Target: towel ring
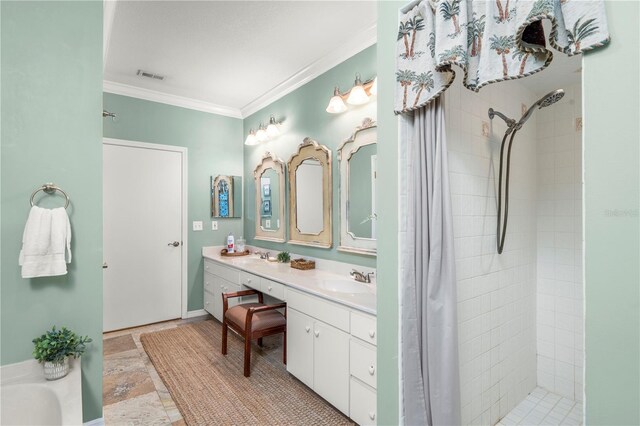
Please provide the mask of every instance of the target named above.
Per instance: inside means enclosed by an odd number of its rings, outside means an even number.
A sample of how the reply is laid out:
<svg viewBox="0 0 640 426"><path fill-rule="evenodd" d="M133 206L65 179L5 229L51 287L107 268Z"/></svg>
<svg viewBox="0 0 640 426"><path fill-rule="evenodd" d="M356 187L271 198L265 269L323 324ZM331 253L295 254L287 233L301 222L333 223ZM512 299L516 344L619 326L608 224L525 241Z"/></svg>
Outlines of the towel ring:
<svg viewBox="0 0 640 426"><path fill-rule="evenodd" d="M70 198L66 192L52 183L46 183L34 191L31 196L30 201L31 206L35 206L34 199L36 194L40 191L42 191L50 195L57 191L61 192L65 197L66 200L64 208L66 209L69 206Z"/></svg>

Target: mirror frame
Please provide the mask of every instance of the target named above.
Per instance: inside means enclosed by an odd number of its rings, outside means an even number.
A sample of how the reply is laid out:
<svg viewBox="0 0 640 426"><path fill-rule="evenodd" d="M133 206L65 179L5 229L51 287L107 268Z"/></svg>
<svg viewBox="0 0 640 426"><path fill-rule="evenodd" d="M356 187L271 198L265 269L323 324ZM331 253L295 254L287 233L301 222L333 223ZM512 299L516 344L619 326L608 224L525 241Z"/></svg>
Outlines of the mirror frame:
<svg viewBox="0 0 640 426"><path fill-rule="evenodd" d="M289 233L289 243L293 244L323 248L331 248L333 231L332 226L332 154L330 149L323 145L320 145L308 136L299 146L297 152L293 154L288 162L289 184L289 206L290 210ZM296 191L297 187L296 178L296 171L303 161L309 159L313 159L319 161L323 169L323 180L322 184L323 192L323 230L315 234L301 232L297 226L297 202Z"/></svg>
<svg viewBox="0 0 640 426"><path fill-rule="evenodd" d="M256 225L255 232L255 239L260 240L278 242L285 242L285 163L275 155L269 152L265 152L260 163L256 167L254 171L255 199L255 221ZM266 169L274 169L279 176L278 182L280 194L280 201L277 207L280 217L280 228L276 231L268 231L263 229L261 225L261 205L260 200L262 200L262 189L259 180Z"/></svg>
<svg viewBox="0 0 640 426"><path fill-rule="evenodd" d="M236 193L242 194L242 184L239 190L236 187L234 178L241 176L229 175L218 175L214 177L212 175L210 180L211 190L211 214L212 218L223 219L235 219L242 218L242 212L240 211L240 216L235 216L234 206ZM226 181L229 187L229 198L231 202L229 204L229 216L216 216L216 212L219 213L219 194L218 183L223 180Z"/></svg>
<svg viewBox="0 0 640 426"><path fill-rule="evenodd" d="M371 238L358 237L348 230L349 208L349 159L362 147L373 144L377 144L377 125L375 121L370 118L365 118L360 126L357 127L352 135L340 145L337 151L337 157L339 162L340 178L340 215L341 221L340 244L337 249L341 251L376 256L377 254L377 239Z"/></svg>

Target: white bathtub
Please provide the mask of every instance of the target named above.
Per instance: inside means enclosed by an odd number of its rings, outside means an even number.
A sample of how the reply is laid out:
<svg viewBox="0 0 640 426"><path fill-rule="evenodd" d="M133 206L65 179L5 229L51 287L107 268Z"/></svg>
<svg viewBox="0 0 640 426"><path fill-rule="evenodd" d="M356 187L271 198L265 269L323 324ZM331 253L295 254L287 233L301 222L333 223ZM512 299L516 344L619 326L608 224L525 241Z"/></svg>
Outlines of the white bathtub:
<svg viewBox="0 0 640 426"><path fill-rule="evenodd" d="M80 360L69 359L71 369L67 377L54 381L46 381L43 376L42 365L36 361L32 360L0 367L0 424L5 425L82 425L82 405Z"/></svg>

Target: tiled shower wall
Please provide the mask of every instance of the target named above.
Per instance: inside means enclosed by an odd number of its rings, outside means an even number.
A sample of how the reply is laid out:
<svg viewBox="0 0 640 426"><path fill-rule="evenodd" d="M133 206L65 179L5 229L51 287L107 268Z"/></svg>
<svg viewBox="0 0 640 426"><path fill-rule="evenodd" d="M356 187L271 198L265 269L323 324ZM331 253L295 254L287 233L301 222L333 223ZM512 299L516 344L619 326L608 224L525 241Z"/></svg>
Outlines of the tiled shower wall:
<svg viewBox="0 0 640 426"><path fill-rule="evenodd" d="M461 87L459 75L445 95L450 182L454 221L458 302L462 424L493 425L519 403L536 385L536 334L535 330L536 276L536 126L533 118L518 134L512 154L511 191L509 225L504 254L498 255L496 249L496 193L500 143L506 127L503 121L495 119L492 124L488 118L488 108L492 107L514 118L520 118L522 104L530 105L537 97L516 81L486 87L478 94ZM400 218L400 245L405 237L406 215L401 209L406 209L406 145L400 144ZM487 126L488 136L483 136L483 121Z"/></svg>
<svg viewBox="0 0 640 426"><path fill-rule="evenodd" d="M536 121L528 123L517 135L512 153L510 202L508 228L504 252L498 256L496 248L496 194L500 144L507 126L499 118L489 121L488 108L492 107L515 119L520 118L522 104L530 105L537 97L517 82L508 82L486 87L477 94L462 87L459 79L445 94L450 180L454 222L458 300L462 424L493 425L519 403L536 385L535 331L536 229L535 205L537 174L536 163ZM483 121L486 133L483 137Z"/></svg>
<svg viewBox="0 0 640 426"><path fill-rule="evenodd" d="M539 386L570 399L583 401L583 321L583 285L582 262L583 253L582 212L581 90L580 85L565 87L565 96L558 104L540 111L537 118L538 128L538 203L537 250L538 254L537 273L538 282L537 301L537 377Z"/></svg>

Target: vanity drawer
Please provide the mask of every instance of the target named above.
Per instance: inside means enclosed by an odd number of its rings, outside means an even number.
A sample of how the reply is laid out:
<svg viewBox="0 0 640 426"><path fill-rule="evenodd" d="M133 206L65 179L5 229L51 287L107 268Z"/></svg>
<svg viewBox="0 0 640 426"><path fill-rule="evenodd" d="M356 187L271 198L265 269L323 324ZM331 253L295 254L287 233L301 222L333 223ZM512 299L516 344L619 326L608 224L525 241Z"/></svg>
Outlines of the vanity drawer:
<svg viewBox="0 0 640 426"><path fill-rule="evenodd" d="M232 283L237 284L240 282L239 277L240 273L239 271L219 264L213 261L209 260L205 260L204 267L204 271L220 277Z"/></svg>
<svg viewBox="0 0 640 426"><path fill-rule="evenodd" d="M242 271L240 274L240 283L242 286L258 290L261 290L260 282L261 278L252 274Z"/></svg>
<svg viewBox="0 0 640 426"><path fill-rule="evenodd" d="M285 300L284 295L284 286L281 284L267 279L261 278L261 290L264 294L269 295L277 299L281 300Z"/></svg>
<svg viewBox="0 0 640 426"><path fill-rule="evenodd" d="M370 345L351 339L350 342L350 374L375 389L376 388L377 374L377 361L376 348Z"/></svg>
<svg viewBox="0 0 640 426"><path fill-rule="evenodd" d="M351 312L351 334L356 337L361 339L366 342L374 345L378 344L377 343L376 317L360 313Z"/></svg>
<svg viewBox="0 0 640 426"><path fill-rule="evenodd" d="M213 315L214 315L215 301L215 297L213 293L208 293L210 292L206 291L204 293L204 310Z"/></svg>
<svg viewBox="0 0 640 426"><path fill-rule="evenodd" d="M205 292L208 292L212 294L215 294L215 288L214 286L216 281L216 277L212 274L205 272L204 277L204 288Z"/></svg>
<svg viewBox="0 0 640 426"><path fill-rule="evenodd" d="M350 381L350 408L349 417L361 426L377 424L377 416L376 405L377 403L376 392L352 377Z"/></svg>
<svg viewBox="0 0 640 426"><path fill-rule="evenodd" d="M288 288L286 297L288 306L344 331L349 331L349 311L348 309L327 301L321 298L305 294L305 293L289 288Z"/></svg>

